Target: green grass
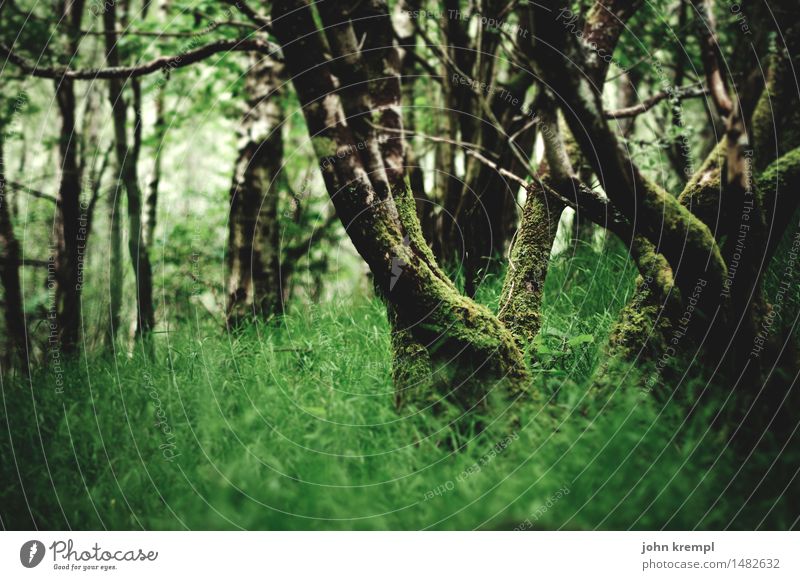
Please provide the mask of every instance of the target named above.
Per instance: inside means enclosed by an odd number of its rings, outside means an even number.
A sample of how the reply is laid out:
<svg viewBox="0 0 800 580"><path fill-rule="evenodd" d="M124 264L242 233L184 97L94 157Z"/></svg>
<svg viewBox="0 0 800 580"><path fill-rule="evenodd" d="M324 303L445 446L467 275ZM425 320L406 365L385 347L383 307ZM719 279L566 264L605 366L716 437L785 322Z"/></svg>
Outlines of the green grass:
<svg viewBox="0 0 800 580"><path fill-rule="evenodd" d="M457 437L442 415L393 409L388 327L380 302L355 296L333 303L295 307L279 323L248 326L235 335L226 334L199 311L195 322L157 336L155 357L91 354L65 367L63 395L55 391L52 373L42 372L29 384L3 382L1 513L4 527L32 527L59 529L511 529L519 526L538 529L716 528L791 527L793 498L781 494L785 479L773 475L797 463L797 450L783 452L765 442L758 453L744 460L729 447L724 429L711 425L718 401L701 394L705 383L699 375L683 384L681 399L643 395L635 386L642 370L613 363L596 385L591 380L615 316L632 292L634 273L623 252L613 246L601 255L584 248L575 256L556 257L546 285L542 347L549 353L535 369L532 387L545 394L541 402L519 401L513 403L518 422L510 423L506 406L481 419L489 426L479 434L462 429ZM489 279L479 292L481 302L496 304L500 279ZM687 404L698 403L687 419Z"/></svg>

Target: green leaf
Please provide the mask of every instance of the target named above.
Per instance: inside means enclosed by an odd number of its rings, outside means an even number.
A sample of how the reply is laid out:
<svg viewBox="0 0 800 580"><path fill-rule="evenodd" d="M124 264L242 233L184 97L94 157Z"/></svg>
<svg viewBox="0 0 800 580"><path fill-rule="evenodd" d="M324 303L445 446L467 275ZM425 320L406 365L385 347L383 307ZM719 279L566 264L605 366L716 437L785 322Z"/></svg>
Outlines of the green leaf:
<svg viewBox="0 0 800 580"><path fill-rule="evenodd" d="M313 407L304 407L304 411L316 417L321 418L326 418L327 412L324 407L315 406Z"/></svg>
<svg viewBox="0 0 800 580"><path fill-rule="evenodd" d="M594 342L594 338L593 335L587 334L581 334L569 339L566 344L571 347L575 347L580 345Z"/></svg>

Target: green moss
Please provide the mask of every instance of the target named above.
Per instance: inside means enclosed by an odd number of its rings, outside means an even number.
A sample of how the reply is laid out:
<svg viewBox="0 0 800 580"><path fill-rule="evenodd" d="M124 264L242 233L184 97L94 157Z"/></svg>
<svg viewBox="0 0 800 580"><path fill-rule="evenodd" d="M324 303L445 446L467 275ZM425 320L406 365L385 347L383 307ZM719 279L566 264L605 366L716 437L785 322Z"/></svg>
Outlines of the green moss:
<svg viewBox="0 0 800 580"><path fill-rule="evenodd" d="M654 290L649 281L641 275L637 280L637 288L632 299L620 313L620 317L611 334L609 342L609 356L631 361L651 361L665 352L666 348L666 339L672 327L669 317L662 315L662 306L657 297L659 292Z"/></svg>
<svg viewBox="0 0 800 580"><path fill-rule="evenodd" d="M679 203L688 209L708 226L712 225L718 214L718 201L721 190L721 170L724 165L727 148L727 140L724 136L706 158L698 171L696 171L678 197Z"/></svg>
<svg viewBox="0 0 800 580"><path fill-rule="evenodd" d="M337 153L337 144L333 139L320 135L312 138L312 145L317 158L324 159L335 157Z"/></svg>
<svg viewBox="0 0 800 580"><path fill-rule="evenodd" d="M779 159L771 164L761 173L757 176L756 181L757 187L760 192L779 190L787 195L797 195L792 189L797 183L800 172L800 147L789 152Z"/></svg>
<svg viewBox="0 0 800 580"><path fill-rule="evenodd" d="M663 255L656 252L654 246L641 236L637 236L631 246L631 253L641 274L637 280L637 287L633 297L621 312L619 319L612 332L610 343L610 352L612 356L619 356L627 360L634 360L640 356L640 352L644 347L647 360L650 354L657 356L665 350L666 337L671 327L669 313L675 311L680 301L680 293L674 286L673 272Z"/></svg>
<svg viewBox="0 0 800 580"><path fill-rule="evenodd" d="M416 205L410 184L407 179L403 187L394 188L393 195L399 218L404 228L409 241L409 245L422 257L428 266L442 281L451 286L455 292L456 287L449 278L439 266L431 249L426 242L416 210Z"/></svg>
<svg viewBox="0 0 800 580"><path fill-rule="evenodd" d="M524 348L528 347L538 333L541 325L541 309L542 295L552 247L561 214L564 208L563 203L544 198L543 192L538 189L529 193L523 212L522 221L510 253L509 264L500 302L499 318L510 330L520 345Z"/></svg>
<svg viewBox="0 0 800 580"><path fill-rule="evenodd" d="M800 59L796 53L791 60L785 50L772 55L766 86L753 113L752 124L753 141L756 154L756 169L763 169L776 159L800 145L800 97L796 91L795 71L800 64ZM790 33L786 33L785 39L796 44L797 40ZM797 36L796 29L798 24L794 23L794 36Z"/></svg>
<svg viewBox="0 0 800 580"><path fill-rule="evenodd" d="M656 252L654 245L642 236L636 236L631 245L630 251L641 275L651 288L652 293L663 302L678 292L674 287L673 271L666 259L662 254Z"/></svg>
<svg viewBox="0 0 800 580"><path fill-rule="evenodd" d="M414 286L414 304L398 305L398 317L394 320L393 345L398 366L416 357L415 363L407 369L397 368L395 375L399 380L398 389L407 389L409 384L427 385L424 375L432 368L433 390L463 408L486 407L488 394L500 386L512 397L527 390L528 379L521 352L508 329L485 307L460 294L454 285L440 269L424 239L415 211L415 204L408 188L398 188L393 194L398 216L404 230L405 240L402 246L403 273ZM409 310L419 313L418 319L407 320ZM410 297L399 296L393 299L402 303ZM430 364L419 354L426 351Z"/></svg>
<svg viewBox="0 0 800 580"><path fill-rule="evenodd" d="M648 214L660 216L660 221L654 224L645 222L645 226L656 227L655 231L646 232L648 239L657 238L662 244L659 249L672 266L680 265L681 275L675 284L680 288L693 287L699 278L704 278L714 287L720 287L727 273L727 267L715 238L708 226L677 200L652 181L642 177L643 185L647 190L644 196L644 205ZM709 259L693 259L700 255L704 256L709 255Z"/></svg>
<svg viewBox="0 0 800 580"><path fill-rule="evenodd" d="M390 316L391 328L392 364L392 375L395 393L395 406L399 409L411 402L420 402L432 394L432 370L430 357L425 347L415 339L411 331L401 328L396 322L393 316Z"/></svg>

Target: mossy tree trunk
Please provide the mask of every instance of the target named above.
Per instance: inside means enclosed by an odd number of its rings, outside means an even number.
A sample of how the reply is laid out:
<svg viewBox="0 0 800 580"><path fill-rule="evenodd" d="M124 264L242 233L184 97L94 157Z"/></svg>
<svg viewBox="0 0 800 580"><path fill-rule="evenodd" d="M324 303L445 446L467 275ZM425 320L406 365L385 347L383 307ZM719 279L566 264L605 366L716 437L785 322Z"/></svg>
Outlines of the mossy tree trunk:
<svg viewBox="0 0 800 580"><path fill-rule="evenodd" d="M399 65L386 3L376 0L360 3L352 14L346 13L343 6L327 3L318 6L325 29L324 37L317 28L306 0L282 0L273 3L273 25L284 52L287 67L300 100L329 195L354 246L370 267L377 289L388 303L396 351L401 349L399 342L413 350L424 348L431 360L431 378L444 389L444 395L466 408L484 404L488 395L500 382L514 390L523 389L526 375L522 356L510 333L490 311L459 294L450 280L442 273L424 240L412 197L405 180L405 144L400 107ZM369 28L358 28L359 19L370 20ZM337 58L329 63L321 56L329 52ZM395 378L399 378L403 369L395 369Z"/></svg>
<svg viewBox="0 0 800 580"><path fill-rule="evenodd" d="M704 64L712 98L726 125L726 134L678 196L672 196L646 178L622 148L614 132L607 126L598 88L585 80L584 72L592 72L591 60L565 28L558 15L571 14L569 3L552 1L533 7L536 38L542 42L533 52L540 71L562 100L562 112L585 158L589 161L613 207L626 225L631 255L642 274L636 296L624 311L611 340L616 352L637 360L680 357L674 341L679 334L680 351L689 352L695 345L719 372L745 384L779 384L770 372L786 341L793 342L786 329L772 334L768 329L776 314L764 291L764 275L779 241L784 239L797 207L797 196L790 193L800 187L798 97L788 72L797 66L799 8L792 2L777 2L774 10L788 24L777 51L772 57L768 81L749 122L755 84L748 75L740 74L742 102L729 96L727 83L721 79L714 38L713 21L704 20L699 41L704 44ZM758 398L759 393L750 393L737 399L745 407ZM785 391L780 396L763 396L778 405Z"/></svg>
<svg viewBox="0 0 800 580"><path fill-rule="evenodd" d="M509 255L507 272L500 301L498 316L525 348L530 346L541 328L541 307L544 284L549 266L551 250L555 239L561 214L565 206L563 202L548 196L545 190L535 185L529 189L520 226Z"/></svg>

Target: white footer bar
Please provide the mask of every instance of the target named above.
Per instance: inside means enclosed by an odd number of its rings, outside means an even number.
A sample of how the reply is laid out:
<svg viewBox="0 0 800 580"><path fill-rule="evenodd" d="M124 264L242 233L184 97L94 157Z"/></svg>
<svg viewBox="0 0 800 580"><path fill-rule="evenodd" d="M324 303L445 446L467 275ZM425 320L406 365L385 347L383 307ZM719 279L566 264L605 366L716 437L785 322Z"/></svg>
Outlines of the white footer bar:
<svg viewBox="0 0 800 580"><path fill-rule="evenodd" d="M194 572L204 579L219 575L232 580L242 574L271 578L323 578L327 580L455 578L459 580L499 578L545 578L583 573L616 580L627 578L800 578L800 534L787 532L342 532L5 532L0 535L0 578L167 578Z"/></svg>

